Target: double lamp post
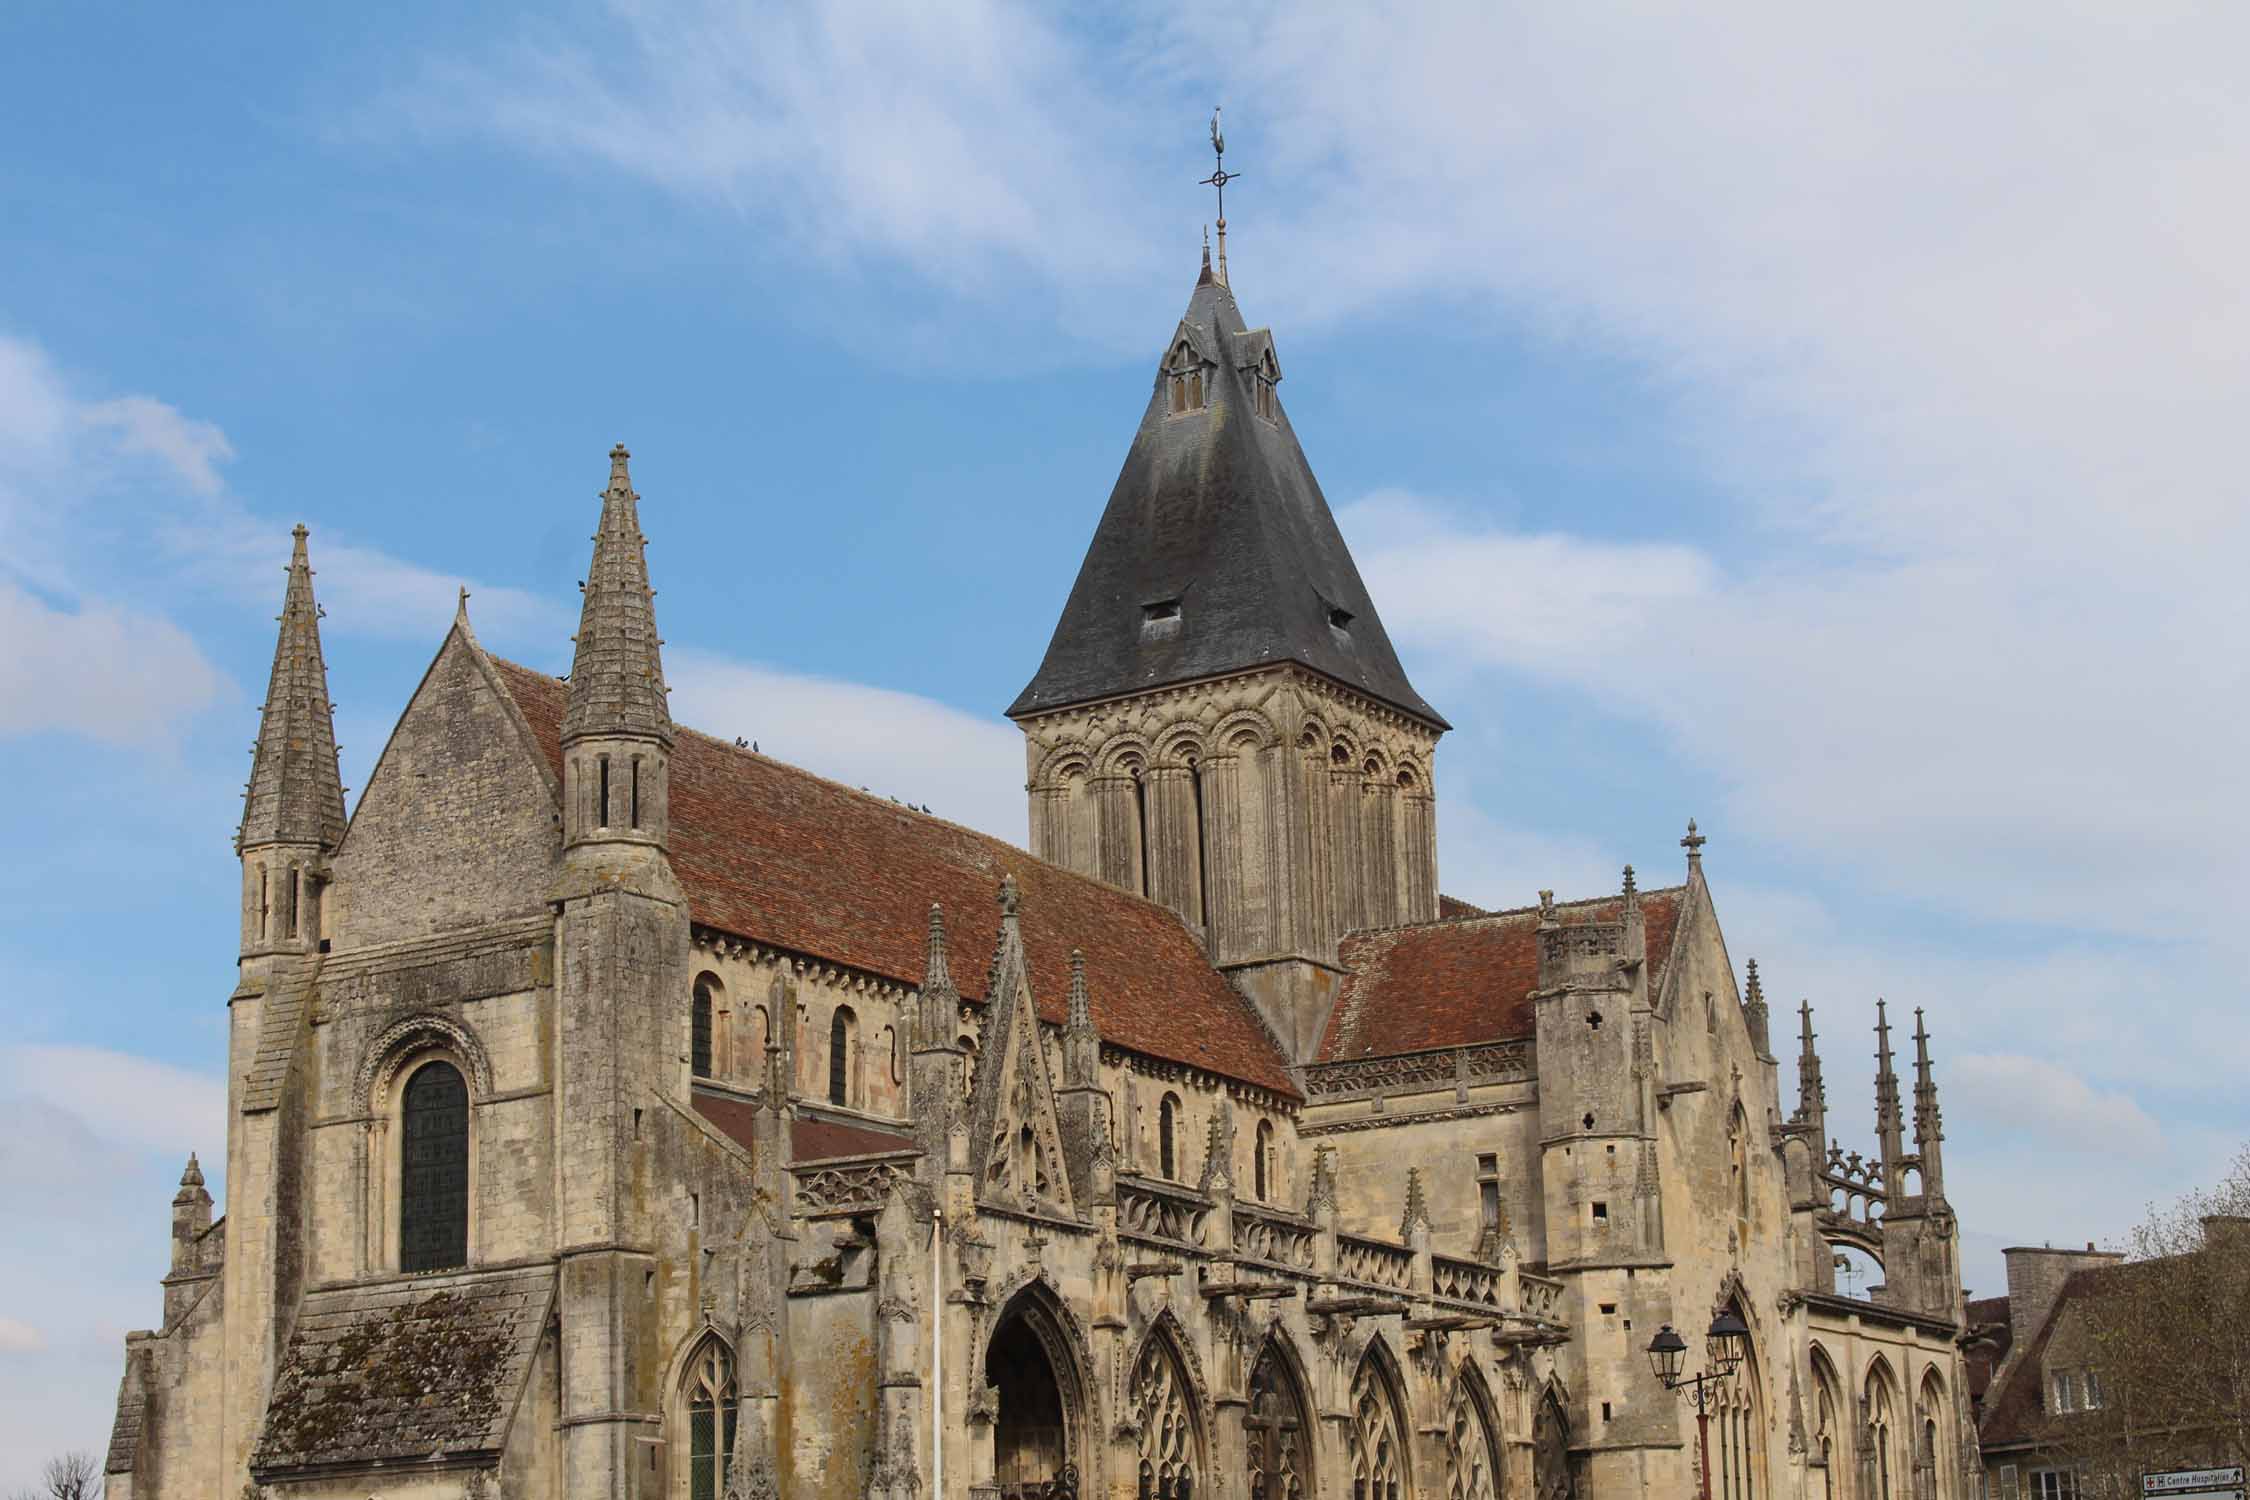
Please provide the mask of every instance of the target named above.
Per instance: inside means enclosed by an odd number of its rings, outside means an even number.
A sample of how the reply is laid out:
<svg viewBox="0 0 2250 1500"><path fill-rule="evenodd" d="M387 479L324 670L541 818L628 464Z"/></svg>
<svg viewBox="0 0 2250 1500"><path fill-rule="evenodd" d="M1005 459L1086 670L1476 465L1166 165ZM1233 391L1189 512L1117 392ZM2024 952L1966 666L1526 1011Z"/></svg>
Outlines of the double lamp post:
<svg viewBox="0 0 2250 1500"><path fill-rule="evenodd" d="M1683 1375L1682 1364L1688 1347L1684 1339L1668 1324L1663 1326L1647 1348L1652 1367L1665 1389L1691 1393L1697 1416L1701 1500L1711 1500L1708 1446L1709 1399L1705 1387L1729 1379L1746 1353L1748 1328L1730 1305L1715 1317L1706 1334L1707 1371L1693 1375Z"/></svg>

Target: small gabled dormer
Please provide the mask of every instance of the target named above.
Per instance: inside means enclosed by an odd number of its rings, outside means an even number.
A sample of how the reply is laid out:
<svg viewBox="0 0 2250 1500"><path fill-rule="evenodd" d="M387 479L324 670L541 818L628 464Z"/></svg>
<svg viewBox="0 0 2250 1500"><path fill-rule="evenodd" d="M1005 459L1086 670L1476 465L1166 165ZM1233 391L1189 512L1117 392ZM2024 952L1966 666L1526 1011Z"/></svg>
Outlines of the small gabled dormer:
<svg viewBox="0 0 2250 1500"><path fill-rule="evenodd" d="M1278 423L1279 411L1277 387L1282 377L1269 333L1262 329L1243 336L1252 344L1255 357L1245 369L1251 387L1253 412L1270 423Z"/></svg>
<svg viewBox="0 0 2250 1500"><path fill-rule="evenodd" d="M1167 415L1178 416L1202 411L1207 403L1209 387L1209 366L1191 340L1182 334L1175 342L1165 362L1164 377L1167 384Z"/></svg>

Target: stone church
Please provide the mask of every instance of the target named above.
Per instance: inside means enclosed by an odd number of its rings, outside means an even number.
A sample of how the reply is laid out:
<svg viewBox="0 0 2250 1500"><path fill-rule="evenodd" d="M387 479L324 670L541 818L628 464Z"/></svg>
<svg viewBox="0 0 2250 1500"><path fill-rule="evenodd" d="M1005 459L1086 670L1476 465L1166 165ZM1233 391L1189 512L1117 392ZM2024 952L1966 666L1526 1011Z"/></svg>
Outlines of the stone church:
<svg viewBox="0 0 2250 1500"><path fill-rule="evenodd" d="M559 680L484 651L463 605L351 810L340 786L306 532L298 528L240 838L240 956L230 1020L224 1217L191 1156L172 1209L161 1326L129 1335L106 1470L114 1500L196 1497L832 1497L836 1500L1545 1500L1695 1492L1700 1450L1723 1500L1971 1500L1977 1454L1966 1407L1958 1249L1927 1038L1917 1018L1910 1101L1878 1006L1874 1149L1832 1144L1810 1008L1799 1006L1788 1093L1756 964L1736 975L1692 822L1676 877L1488 912L1440 893L1433 767L1446 719L1412 687L1298 443L1272 334L1245 326L1220 242L1163 348L1148 404L1045 656L1009 712L1026 744L1030 851L673 724L628 453L612 450L569 677ZM1702 1369L1706 1328L1733 1313L1747 1352L1730 1379L1670 1390L1648 1352L1670 1326ZM1840 1249L1880 1262L1880 1288L1839 1295Z"/></svg>

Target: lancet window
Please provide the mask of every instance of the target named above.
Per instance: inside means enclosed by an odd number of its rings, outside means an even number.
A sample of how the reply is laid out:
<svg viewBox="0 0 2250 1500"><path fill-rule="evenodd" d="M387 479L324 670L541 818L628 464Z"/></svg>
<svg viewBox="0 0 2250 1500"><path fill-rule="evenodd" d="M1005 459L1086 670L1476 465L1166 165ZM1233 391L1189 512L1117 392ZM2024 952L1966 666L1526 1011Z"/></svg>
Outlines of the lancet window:
<svg viewBox="0 0 2250 1500"><path fill-rule="evenodd" d="M734 1447L739 1407L732 1359L726 1347L714 1337L703 1346L689 1366L685 1395L687 1427L688 1496L693 1500L717 1500L724 1493Z"/></svg>
<svg viewBox="0 0 2250 1500"><path fill-rule="evenodd" d="M839 1006L833 1014L830 1028L828 1098L830 1103L841 1106L850 1106L858 1103L853 1075L857 1042L857 1019L849 1007Z"/></svg>
<svg viewBox="0 0 2250 1500"><path fill-rule="evenodd" d="M469 1103L466 1084L460 1071L448 1062L432 1060L415 1071L403 1090L401 1116L400 1267L409 1272L448 1269L467 1262Z"/></svg>
<svg viewBox="0 0 2250 1500"><path fill-rule="evenodd" d="M713 1046L717 981L711 974L699 975L693 986L691 1024L691 1071L695 1077L714 1077L714 1050Z"/></svg>

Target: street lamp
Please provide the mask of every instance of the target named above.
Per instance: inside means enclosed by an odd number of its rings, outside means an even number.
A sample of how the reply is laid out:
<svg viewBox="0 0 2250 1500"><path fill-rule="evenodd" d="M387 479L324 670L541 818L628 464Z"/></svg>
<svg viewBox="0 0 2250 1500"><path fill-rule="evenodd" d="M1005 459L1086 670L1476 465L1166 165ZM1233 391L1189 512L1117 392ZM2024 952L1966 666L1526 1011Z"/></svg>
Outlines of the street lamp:
<svg viewBox="0 0 2250 1500"><path fill-rule="evenodd" d="M1681 1372L1688 1345L1669 1324L1663 1325L1647 1349L1653 1371L1667 1390L1688 1390L1696 1408L1698 1424L1698 1457L1702 1500L1710 1500L1710 1479L1708 1457L1708 1405L1704 1387L1728 1379L1744 1357L1749 1329L1731 1306L1716 1315L1706 1334L1707 1371L1689 1377Z"/></svg>

